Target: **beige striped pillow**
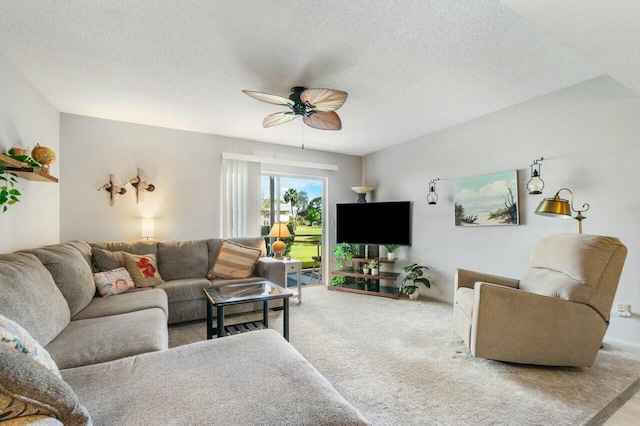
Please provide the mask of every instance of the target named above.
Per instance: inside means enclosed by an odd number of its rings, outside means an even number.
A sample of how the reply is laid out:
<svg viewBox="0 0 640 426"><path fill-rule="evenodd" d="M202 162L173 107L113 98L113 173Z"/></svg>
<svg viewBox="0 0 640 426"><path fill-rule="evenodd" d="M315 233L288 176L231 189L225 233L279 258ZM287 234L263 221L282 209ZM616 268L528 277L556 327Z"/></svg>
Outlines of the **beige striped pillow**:
<svg viewBox="0 0 640 426"><path fill-rule="evenodd" d="M255 266L262 254L260 249L242 245L225 240L222 244L215 261L212 267L207 274L207 279L222 278L246 278L251 277Z"/></svg>

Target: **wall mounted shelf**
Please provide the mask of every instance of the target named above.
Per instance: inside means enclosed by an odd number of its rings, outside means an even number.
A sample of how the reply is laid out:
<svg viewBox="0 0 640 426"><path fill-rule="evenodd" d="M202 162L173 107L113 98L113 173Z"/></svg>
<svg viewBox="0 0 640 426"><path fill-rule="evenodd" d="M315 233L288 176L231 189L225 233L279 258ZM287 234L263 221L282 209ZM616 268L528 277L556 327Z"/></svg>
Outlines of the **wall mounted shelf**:
<svg viewBox="0 0 640 426"><path fill-rule="evenodd" d="M24 179L33 181L50 182L55 183L59 182L58 178L50 175L39 168L31 166L27 163L18 161L4 154L0 154L0 166L5 167L6 171L14 173L19 177Z"/></svg>

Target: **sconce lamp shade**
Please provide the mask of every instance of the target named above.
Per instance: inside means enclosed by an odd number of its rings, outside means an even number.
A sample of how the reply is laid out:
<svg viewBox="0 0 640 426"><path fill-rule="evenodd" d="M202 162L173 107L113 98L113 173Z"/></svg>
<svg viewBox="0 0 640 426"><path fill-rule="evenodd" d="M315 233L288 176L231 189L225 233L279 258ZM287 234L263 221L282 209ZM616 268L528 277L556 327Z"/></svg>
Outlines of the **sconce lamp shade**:
<svg viewBox="0 0 640 426"><path fill-rule="evenodd" d="M531 172L531 179L527 183L527 187L529 194L533 195L537 194L541 194L544 187L544 182L541 178L541 161L545 158L541 157L541 158L534 161L530 166Z"/></svg>
<svg viewBox="0 0 640 426"><path fill-rule="evenodd" d="M582 234L582 221L587 218L581 214L588 210L590 206L587 203L583 204L581 210L575 209L573 205L573 194L571 190L567 188L560 188L553 198L545 198L539 205L535 212L537 214L546 216L557 217L571 218L571 211L578 213L574 218L578 221L579 229L579 234ZM570 201L568 201L559 197L559 193L564 190L570 193Z"/></svg>
<svg viewBox="0 0 640 426"><path fill-rule="evenodd" d="M436 184L435 182L441 179L437 178L432 180L429 183L429 191L426 198L429 205L433 205L437 204L438 196L436 192Z"/></svg>
<svg viewBox="0 0 640 426"><path fill-rule="evenodd" d="M288 228L286 224L281 222L276 222L272 227L269 234L269 237L278 239L271 245L273 254L276 259L283 259L282 255L286 249L286 244L279 238L287 238L291 236Z"/></svg>
<svg viewBox="0 0 640 426"><path fill-rule="evenodd" d="M535 212L536 214L553 217L558 216L569 218L571 218L571 212L570 205L568 200L562 199L557 195L552 198L545 198L539 205Z"/></svg>
<svg viewBox="0 0 640 426"><path fill-rule="evenodd" d="M141 221L141 234L142 238L146 238L148 240L154 237L154 218L142 218Z"/></svg>

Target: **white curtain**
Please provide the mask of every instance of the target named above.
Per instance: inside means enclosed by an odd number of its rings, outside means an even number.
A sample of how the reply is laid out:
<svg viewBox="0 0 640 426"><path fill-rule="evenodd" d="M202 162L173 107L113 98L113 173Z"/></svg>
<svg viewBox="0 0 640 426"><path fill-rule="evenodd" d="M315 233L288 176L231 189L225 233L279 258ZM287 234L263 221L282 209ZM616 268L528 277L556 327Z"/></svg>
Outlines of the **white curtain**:
<svg viewBox="0 0 640 426"><path fill-rule="evenodd" d="M223 238L236 237L254 237L260 235L260 163L236 160L223 159L222 170L222 202L223 206L222 217L222 224Z"/></svg>

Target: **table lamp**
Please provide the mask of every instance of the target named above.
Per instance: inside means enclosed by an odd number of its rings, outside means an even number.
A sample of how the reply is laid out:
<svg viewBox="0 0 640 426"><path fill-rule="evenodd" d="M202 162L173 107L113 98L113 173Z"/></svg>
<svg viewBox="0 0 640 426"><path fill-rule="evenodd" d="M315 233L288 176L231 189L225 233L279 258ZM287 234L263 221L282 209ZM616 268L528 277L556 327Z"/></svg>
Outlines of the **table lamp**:
<svg viewBox="0 0 640 426"><path fill-rule="evenodd" d="M279 239L283 238L287 238L291 236L288 228L286 224L282 222L276 222L270 230L269 237L278 239L273 243L271 247L274 254L275 259L283 260L283 256L282 255L286 249L286 244Z"/></svg>
<svg viewBox="0 0 640 426"><path fill-rule="evenodd" d="M582 210L576 210L573 206L573 194L571 190L567 188L562 188L551 198L545 198L539 205L535 212L537 214L546 216L557 217L571 218L571 211L577 212L577 216L572 218L577 219L579 226L579 234L582 234L582 220L587 218L581 214L588 210L590 206L586 203L582 205ZM559 197L559 193L564 190L570 193L570 201L568 201Z"/></svg>

